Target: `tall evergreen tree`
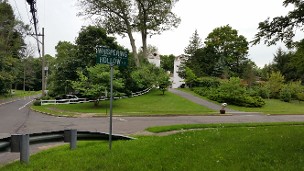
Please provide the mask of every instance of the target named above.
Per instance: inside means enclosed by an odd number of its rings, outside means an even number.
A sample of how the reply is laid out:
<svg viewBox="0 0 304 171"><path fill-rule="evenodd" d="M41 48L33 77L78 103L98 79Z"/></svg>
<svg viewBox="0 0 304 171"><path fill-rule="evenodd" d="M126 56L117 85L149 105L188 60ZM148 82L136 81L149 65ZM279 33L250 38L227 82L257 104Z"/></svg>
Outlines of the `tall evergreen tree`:
<svg viewBox="0 0 304 171"><path fill-rule="evenodd" d="M12 7L5 1L1 1L0 4L0 95L8 92L17 76L19 67L17 67L18 61L20 61L21 55L22 50L25 44L23 40L22 33L17 30L18 26L22 24L15 19L14 13Z"/></svg>

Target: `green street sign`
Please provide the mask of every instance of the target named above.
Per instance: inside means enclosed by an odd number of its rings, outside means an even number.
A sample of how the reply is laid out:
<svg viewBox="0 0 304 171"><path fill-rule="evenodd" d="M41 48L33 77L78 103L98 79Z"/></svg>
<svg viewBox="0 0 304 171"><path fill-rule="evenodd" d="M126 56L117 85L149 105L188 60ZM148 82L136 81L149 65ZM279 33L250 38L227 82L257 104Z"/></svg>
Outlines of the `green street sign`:
<svg viewBox="0 0 304 171"><path fill-rule="evenodd" d="M106 64L122 66L127 66L128 64L128 51L113 49L111 49L107 47L102 46L98 46L97 48L96 46L96 63L99 64Z"/></svg>

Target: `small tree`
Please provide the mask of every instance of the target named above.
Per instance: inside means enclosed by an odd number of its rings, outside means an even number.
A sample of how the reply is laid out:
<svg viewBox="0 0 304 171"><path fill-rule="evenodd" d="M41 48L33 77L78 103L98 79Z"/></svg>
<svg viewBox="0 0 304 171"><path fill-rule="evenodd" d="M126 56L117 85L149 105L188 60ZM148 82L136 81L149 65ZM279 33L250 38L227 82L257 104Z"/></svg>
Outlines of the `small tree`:
<svg viewBox="0 0 304 171"><path fill-rule="evenodd" d="M159 87L159 88L162 92L163 96L164 95L171 83L169 79L170 79L170 78L166 72L164 71L166 70L160 69L159 75L157 79L157 83Z"/></svg>
<svg viewBox="0 0 304 171"><path fill-rule="evenodd" d="M95 99L95 101L94 106L98 106L99 102L99 100L98 100L105 90L110 91L110 67L107 65L95 65L97 66L87 68L86 70L88 74L84 74L84 72L82 71L78 71L79 80L77 81L72 81L72 87L81 94L88 97ZM113 88L113 92L116 93L123 89L124 85L123 81L120 77L120 75L119 70L114 70Z"/></svg>
<svg viewBox="0 0 304 171"><path fill-rule="evenodd" d="M193 86L197 78L197 77L194 73L189 67L185 67L185 83L191 87Z"/></svg>
<svg viewBox="0 0 304 171"><path fill-rule="evenodd" d="M284 77L280 72L272 72L269 79L268 84L271 94L271 98L279 98L279 94L281 89L283 88L285 78L284 80Z"/></svg>

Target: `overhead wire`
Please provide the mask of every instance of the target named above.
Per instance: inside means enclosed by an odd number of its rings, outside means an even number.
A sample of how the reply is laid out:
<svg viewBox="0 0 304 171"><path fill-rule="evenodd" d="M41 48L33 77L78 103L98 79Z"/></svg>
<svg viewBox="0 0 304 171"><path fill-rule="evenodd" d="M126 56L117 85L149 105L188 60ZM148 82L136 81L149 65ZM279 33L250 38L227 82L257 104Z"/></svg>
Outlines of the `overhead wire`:
<svg viewBox="0 0 304 171"><path fill-rule="evenodd" d="M30 11L32 15L32 22L30 23L34 24L34 29L36 38L35 38L36 40L38 49L39 57L43 56L41 55L39 38L38 35L39 37L38 30L38 24L37 13L36 0L26 0L30 6Z"/></svg>

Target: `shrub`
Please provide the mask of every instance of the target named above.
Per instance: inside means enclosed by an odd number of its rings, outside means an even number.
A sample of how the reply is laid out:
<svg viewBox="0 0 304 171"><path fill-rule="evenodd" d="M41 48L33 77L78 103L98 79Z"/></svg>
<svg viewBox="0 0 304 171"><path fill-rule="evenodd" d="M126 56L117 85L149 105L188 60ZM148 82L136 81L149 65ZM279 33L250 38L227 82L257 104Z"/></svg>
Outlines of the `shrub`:
<svg viewBox="0 0 304 171"><path fill-rule="evenodd" d="M197 81L196 86L201 87L215 87L215 88L220 86L220 80L218 78L210 77L200 77L202 78L198 78Z"/></svg>
<svg viewBox="0 0 304 171"><path fill-rule="evenodd" d="M41 101L39 100L35 100L33 104L35 106L41 106Z"/></svg>
<svg viewBox="0 0 304 171"><path fill-rule="evenodd" d="M271 92L268 85L260 85L258 86L256 91L258 92L258 96L262 97L264 99L269 99L270 98L270 94Z"/></svg>
<svg viewBox="0 0 304 171"><path fill-rule="evenodd" d="M242 84L241 86L240 79L238 78L233 77L228 81L224 82L217 88L211 88L207 94L207 98L217 101L221 103L225 102L231 104L248 107L261 107L266 104L265 103L265 102L261 97L257 96L251 96L250 94ZM252 94L256 94L255 92Z"/></svg>
<svg viewBox="0 0 304 171"><path fill-rule="evenodd" d="M287 86L285 86L281 89L280 94L280 99L285 102L289 102L292 100L292 96L291 93L292 95L290 88Z"/></svg>
<svg viewBox="0 0 304 171"><path fill-rule="evenodd" d="M297 99L301 101L304 101L304 92L300 92L302 93L297 93Z"/></svg>
<svg viewBox="0 0 304 171"><path fill-rule="evenodd" d="M210 91L210 89L205 87L196 87L192 89L195 93L201 96L208 96L208 95Z"/></svg>
<svg viewBox="0 0 304 171"><path fill-rule="evenodd" d="M291 98L295 100L298 99L297 96L297 94L302 92L304 91L304 87L301 85L301 81L297 81L295 82L291 82L288 84L289 90L290 88Z"/></svg>

